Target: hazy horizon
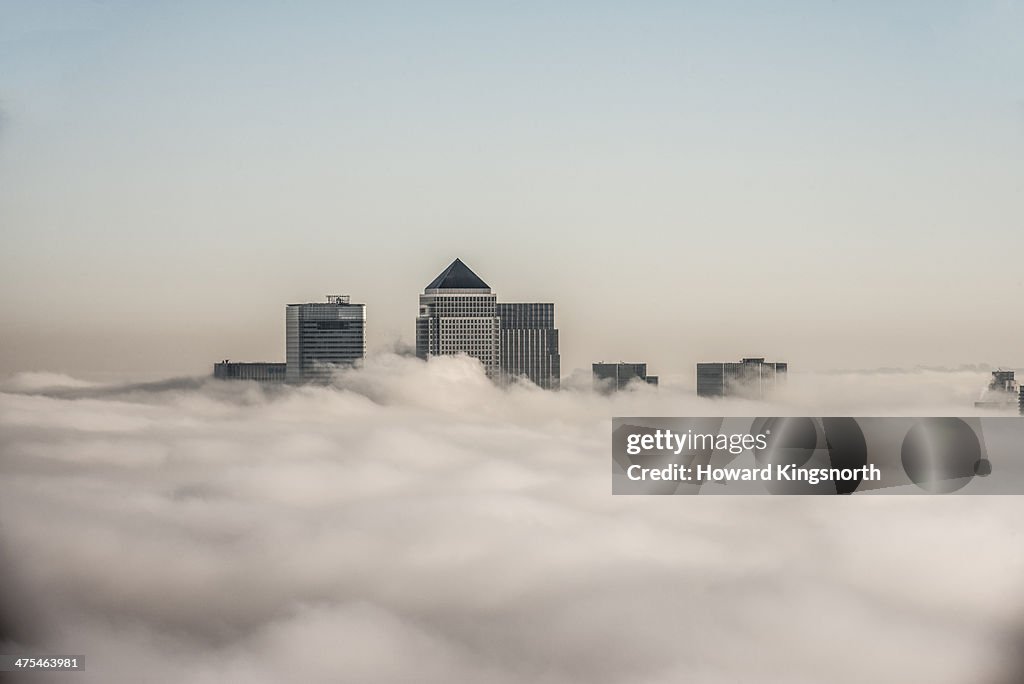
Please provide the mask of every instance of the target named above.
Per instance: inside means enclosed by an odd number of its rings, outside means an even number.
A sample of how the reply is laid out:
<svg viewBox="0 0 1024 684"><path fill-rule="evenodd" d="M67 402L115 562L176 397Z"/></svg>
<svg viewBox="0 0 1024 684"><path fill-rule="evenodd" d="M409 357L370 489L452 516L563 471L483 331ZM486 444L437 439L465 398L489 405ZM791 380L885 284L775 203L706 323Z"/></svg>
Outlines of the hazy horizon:
<svg viewBox="0 0 1024 684"><path fill-rule="evenodd" d="M1020 223L1024 148L1024 5L999 0L973 3L741 3L482 7L471 3L283 6L260 3L3 2L0 14L0 375L32 370L84 374L201 374L219 359L284 360L284 305L342 292L367 305L369 350L412 344L418 292L459 256L506 301L554 301L564 372L601 360L646 361L659 376L691 374L694 363L758 356L787 361L793 370L987 364L1022 368L1024 277Z"/></svg>

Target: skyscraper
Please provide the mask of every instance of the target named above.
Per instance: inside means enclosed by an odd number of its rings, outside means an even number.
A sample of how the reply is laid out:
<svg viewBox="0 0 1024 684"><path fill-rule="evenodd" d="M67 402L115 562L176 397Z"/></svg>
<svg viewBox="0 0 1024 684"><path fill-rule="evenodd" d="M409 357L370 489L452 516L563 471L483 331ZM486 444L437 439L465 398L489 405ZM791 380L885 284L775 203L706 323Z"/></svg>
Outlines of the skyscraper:
<svg viewBox="0 0 1024 684"><path fill-rule="evenodd" d="M419 312L416 322L416 352L418 357L425 359L434 356L463 353L481 361L489 378L499 379L500 370L499 319L496 312L496 295L492 293L490 287L460 260L456 259L425 288L419 299Z"/></svg>
<svg viewBox="0 0 1024 684"><path fill-rule="evenodd" d="M329 380L335 366L349 366L365 358L365 304L351 304L348 296L329 295L326 303L289 304L286 310L286 382L294 383Z"/></svg>
<svg viewBox="0 0 1024 684"><path fill-rule="evenodd" d="M780 362L767 362L762 358L744 358L740 363L698 363L696 368L697 382L697 395L705 397L734 396L761 399L785 379L788 371L788 364Z"/></svg>
<svg viewBox="0 0 1024 684"><path fill-rule="evenodd" d="M503 378L507 381L516 377L525 377L543 389L558 389L560 380L560 357L558 349L558 331L554 325L554 303L498 303L496 311L500 321L500 367Z"/></svg>

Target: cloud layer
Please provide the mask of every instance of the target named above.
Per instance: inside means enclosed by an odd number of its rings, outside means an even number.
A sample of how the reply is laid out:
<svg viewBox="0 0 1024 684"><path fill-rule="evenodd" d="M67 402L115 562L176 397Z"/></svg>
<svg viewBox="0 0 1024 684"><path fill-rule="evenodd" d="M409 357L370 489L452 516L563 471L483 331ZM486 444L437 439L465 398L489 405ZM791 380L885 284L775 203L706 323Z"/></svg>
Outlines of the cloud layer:
<svg viewBox="0 0 1024 684"><path fill-rule="evenodd" d="M550 682L972 682L992 680L1004 669L1023 596L1024 554L1016 527L1024 505L1011 498L870 497L836 500L711 497L610 497L609 420L610 415L966 413L986 374L975 370L796 377L774 406L697 400L684 386L597 396L583 384L556 394L525 387L498 389L467 359L418 360L383 354L328 388L285 388L195 379L110 387L45 375L15 377L0 395L0 568L7 621L0 624L0 653L27 650L86 654L86 670L74 682Z"/></svg>

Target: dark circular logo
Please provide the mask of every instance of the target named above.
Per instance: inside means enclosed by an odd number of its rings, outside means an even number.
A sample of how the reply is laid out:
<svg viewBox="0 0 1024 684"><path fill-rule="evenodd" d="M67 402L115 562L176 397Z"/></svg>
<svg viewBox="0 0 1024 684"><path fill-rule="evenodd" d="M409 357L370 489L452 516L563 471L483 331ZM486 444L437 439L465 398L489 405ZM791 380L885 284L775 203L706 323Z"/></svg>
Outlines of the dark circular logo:
<svg viewBox="0 0 1024 684"><path fill-rule="evenodd" d="M904 471L916 485L931 493L950 493L963 487L976 475L987 475L991 470L991 464L982 460L980 443L973 429L960 418L926 418L916 423L908 432L902 444L901 458Z"/></svg>

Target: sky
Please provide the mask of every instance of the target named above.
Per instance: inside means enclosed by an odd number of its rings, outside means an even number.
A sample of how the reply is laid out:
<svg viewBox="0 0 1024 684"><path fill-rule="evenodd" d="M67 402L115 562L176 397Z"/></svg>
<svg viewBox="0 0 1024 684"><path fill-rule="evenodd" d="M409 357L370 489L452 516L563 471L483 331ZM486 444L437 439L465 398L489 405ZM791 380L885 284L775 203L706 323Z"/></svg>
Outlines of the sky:
<svg viewBox="0 0 1024 684"><path fill-rule="evenodd" d="M89 382L56 374L20 373L0 386L0 652L85 654L85 672L32 681L87 684L145 681L149 683L404 682L511 684L733 682L1020 684L1024 598L1023 500L1016 496L611 496L609 416L702 415L709 403L680 388L642 386L606 397L583 385L552 393L525 383L500 389L467 357L443 357L425 365L414 358L383 354L336 376L332 386L272 386L189 377L142 384ZM800 375L770 404L733 399L714 402L716 415L959 415L984 373L920 371L909 373L833 374L826 392Z"/></svg>
<svg viewBox="0 0 1024 684"><path fill-rule="evenodd" d="M759 356L788 361L792 371L975 364L1022 367L1024 104L1024 4L1010 0L963 2L470 3L70 2L0 0L0 374L43 371L79 374L205 374L216 360L284 360L284 305L342 292L367 305L370 351L412 343L418 292L459 256L506 301L555 301L564 372L601 360L647 361L655 374L690 377L695 362Z"/></svg>

